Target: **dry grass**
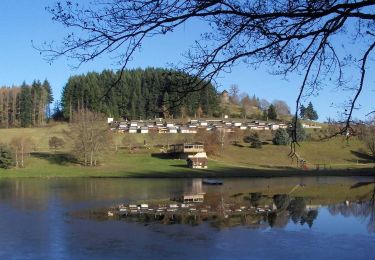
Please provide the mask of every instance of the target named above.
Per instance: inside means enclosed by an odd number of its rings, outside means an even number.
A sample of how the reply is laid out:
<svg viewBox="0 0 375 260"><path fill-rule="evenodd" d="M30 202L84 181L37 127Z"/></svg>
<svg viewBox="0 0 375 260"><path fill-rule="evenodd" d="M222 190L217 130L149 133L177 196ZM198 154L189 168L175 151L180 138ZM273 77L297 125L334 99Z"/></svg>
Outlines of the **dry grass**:
<svg viewBox="0 0 375 260"><path fill-rule="evenodd" d="M13 138L26 137L30 137L35 145L35 149L45 151L49 150L48 140L53 136L64 137L63 130L67 130L68 128L67 124L57 124L38 128L20 128L0 129L0 143L8 144Z"/></svg>

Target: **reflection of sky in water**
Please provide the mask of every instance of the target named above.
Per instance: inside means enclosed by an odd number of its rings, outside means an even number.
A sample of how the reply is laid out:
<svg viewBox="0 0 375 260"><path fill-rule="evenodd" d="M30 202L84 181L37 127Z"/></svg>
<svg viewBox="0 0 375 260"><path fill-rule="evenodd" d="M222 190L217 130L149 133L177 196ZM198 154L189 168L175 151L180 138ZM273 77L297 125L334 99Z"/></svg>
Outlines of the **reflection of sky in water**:
<svg viewBox="0 0 375 260"><path fill-rule="evenodd" d="M316 232L320 232L335 235L345 234L350 235L354 235L359 234L364 235L368 234L367 225L369 222L369 217L363 217L361 216L357 217L351 216L345 217L339 214L333 217L327 208L321 208L319 211L319 216L314 222L312 229Z"/></svg>
<svg viewBox="0 0 375 260"><path fill-rule="evenodd" d="M100 221L72 217L68 213L75 210L107 205L111 202L130 201L139 198L162 198L190 188L200 189L195 182L188 180L76 180L46 181L42 180L10 181L1 184L0 197L0 259L21 258L41 259L114 258L205 259L328 259L338 258L349 259L372 259L375 242L375 233L368 233L369 214L362 214L361 208L352 207L346 210L345 205L337 208L334 215L327 207L319 208L319 213L311 228L306 223L302 226L289 220L283 228L270 228L267 223L260 228L243 226L227 228L214 228L207 222L194 227L187 225L172 225L131 223L124 221ZM232 193L237 185L240 189L244 189L250 185L264 187L268 185L287 184L288 179L273 180L250 180L239 179L227 181L219 190L229 189ZM305 183L322 182L334 182L334 180L318 179L320 180L303 179ZM207 190L215 190L215 187L202 187Z"/></svg>
<svg viewBox="0 0 375 260"><path fill-rule="evenodd" d="M339 214L333 216L326 207L323 207L318 210L318 217L314 221L312 227L309 227L305 222L302 226L299 222L295 223L290 219L288 223L285 227L280 228L274 227L268 227L262 230L265 232L272 232L275 230L283 230L289 232L298 232L317 233L331 235L369 235L375 237L375 233L368 232L367 226L371 217L357 216L343 216Z"/></svg>

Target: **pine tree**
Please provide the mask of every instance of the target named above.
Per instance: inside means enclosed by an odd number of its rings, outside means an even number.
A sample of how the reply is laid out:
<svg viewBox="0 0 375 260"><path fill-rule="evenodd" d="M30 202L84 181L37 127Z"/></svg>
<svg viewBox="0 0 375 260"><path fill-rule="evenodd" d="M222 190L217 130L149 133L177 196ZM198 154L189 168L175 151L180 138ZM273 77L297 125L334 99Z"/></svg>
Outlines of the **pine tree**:
<svg viewBox="0 0 375 260"><path fill-rule="evenodd" d="M306 119L313 120L317 120L318 118L317 112L315 111L313 106L311 102L310 101L307 107L306 106L305 113Z"/></svg>
<svg viewBox="0 0 375 260"><path fill-rule="evenodd" d="M290 140L289 136L286 130L282 128L280 128L276 130L273 140L273 144L278 145L285 145L289 144Z"/></svg>
<svg viewBox="0 0 375 260"><path fill-rule="evenodd" d="M268 120L268 114L267 110L263 110L261 117L262 120Z"/></svg>
<svg viewBox="0 0 375 260"><path fill-rule="evenodd" d="M45 112L46 116L47 119L51 117L51 110L50 106L54 100L52 90L50 84L47 79L45 79L42 85L43 89L45 90L46 96Z"/></svg>
<svg viewBox="0 0 375 260"><path fill-rule="evenodd" d="M186 74L171 70L148 68L144 70L140 69L124 71L120 80L115 87L110 88L109 94L107 91L120 76L119 72L115 73L109 70L104 71L100 74L96 73L87 73L86 75L72 76L68 81L64 88L61 102L65 118L70 118L75 110L82 108L86 108L112 116L130 116L134 118L144 117L151 118L155 116L163 116L163 111L168 109L168 114L177 117L181 115L181 106L185 107L186 116L194 116L198 105L202 106L203 114L208 115L218 110L218 102L217 93L212 84L208 84L195 79ZM202 83L202 90L185 94L184 89L190 84L195 84L198 83L198 89ZM165 93L168 93L168 102L163 102Z"/></svg>
<svg viewBox="0 0 375 260"><path fill-rule="evenodd" d="M163 96L162 106L162 110L163 116L164 118L168 118L169 116L168 108L169 104L169 97L168 92L165 92Z"/></svg>
<svg viewBox="0 0 375 260"><path fill-rule="evenodd" d="M21 126L24 127L28 127L32 125L32 105L31 88L24 83L23 83L21 87L20 100L20 116Z"/></svg>
<svg viewBox="0 0 375 260"><path fill-rule="evenodd" d="M305 119L306 115L306 107L303 105L301 105L300 108L300 117L303 119Z"/></svg>
<svg viewBox="0 0 375 260"><path fill-rule="evenodd" d="M0 168L9 169L12 165L13 163L11 151L5 146L4 145L0 145Z"/></svg>
<svg viewBox="0 0 375 260"><path fill-rule="evenodd" d="M294 136L293 136L295 133L295 141L300 142L305 140L306 138L306 133L304 128L303 128L301 123L300 120L297 119L297 123L295 123L296 118L294 117L291 123L292 126L293 127L288 129L288 133L290 138L293 139Z"/></svg>
<svg viewBox="0 0 375 260"><path fill-rule="evenodd" d="M42 115L39 112L40 103L42 94L40 93L42 92L41 85L40 81L33 81L32 85L31 86L31 112L32 126L36 126L39 125L39 119Z"/></svg>
<svg viewBox="0 0 375 260"><path fill-rule="evenodd" d="M0 89L0 127L19 127L38 126L44 124L46 120L48 102L53 99L49 84L47 80L44 81L43 86L38 80L34 80L31 86L23 82L22 86L2 87Z"/></svg>
<svg viewBox="0 0 375 260"><path fill-rule="evenodd" d="M277 119L277 115L276 110L273 104L271 104L268 109L267 116L269 117L267 118L271 120L275 120Z"/></svg>

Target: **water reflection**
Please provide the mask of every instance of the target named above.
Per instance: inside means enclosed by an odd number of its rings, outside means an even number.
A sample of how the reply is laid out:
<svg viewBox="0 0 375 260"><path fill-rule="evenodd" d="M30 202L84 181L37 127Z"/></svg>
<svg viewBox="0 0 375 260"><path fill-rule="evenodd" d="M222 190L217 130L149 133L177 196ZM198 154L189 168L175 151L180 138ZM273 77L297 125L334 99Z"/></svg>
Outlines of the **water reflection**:
<svg viewBox="0 0 375 260"><path fill-rule="evenodd" d="M187 224L195 226L208 221L212 226L219 228L227 228L241 225L253 228L285 228L291 223L312 228L321 208L327 208L329 213L333 216L340 214L346 217L352 217L364 219L368 219L367 229L369 233L374 233L374 212L375 182L360 182L350 185L339 184L340 188L344 193L332 191L332 197L330 193L320 197L320 185L315 185L312 189L316 193L311 196L311 188L306 188L306 184L295 185L288 194L273 194L268 184L266 193L258 192L251 192L247 194L242 192L232 194L215 191L211 191L206 194L204 203L177 204L173 201L164 201L160 204L153 203L150 208L147 200L138 206L134 205L132 209L124 205L107 210L95 211L89 211L90 218L105 219L115 219L139 222L144 224L157 223L170 225L175 224ZM193 180L190 192L198 193L203 191L200 180ZM349 191L364 186L371 186L360 191L345 194L345 190ZM299 196L291 196L299 188ZM340 199L344 195L346 200ZM328 186L329 189L337 186ZM331 202L326 203L327 199Z"/></svg>
<svg viewBox="0 0 375 260"><path fill-rule="evenodd" d="M199 257L204 258L247 258L251 255L255 258L285 258L289 257L302 258L308 250L310 258L321 258L356 257L360 255L368 258L372 257L375 240L374 225L374 178L310 178L242 179L225 179L223 186L202 186L201 179L19 179L0 179L0 259L24 258L43 259L53 259L112 258L184 258L189 259ZM121 203L129 204L141 201L164 201L183 193L198 193L205 192L206 202L216 214L188 214L171 217L161 216L157 219L147 215L116 221L105 214L88 216L82 213L93 212L99 213L98 209ZM227 217L223 216L223 203L226 211ZM242 206L246 207L242 211L235 211Z"/></svg>
<svg viewBox="0 0 375 260"><path fill-rule="evenodd" d="M349 201L345 201L345 203L341 203L334 205L328 205L328 209L331 215L334 216L340 215L346 217L353 217L365 219L369 218L368 219L367 229L369 233L375 233L375 182L368 182L364 183L358 183L352 186L352 188L356 188L364 186L374 186L369 196L369 200L359 201L352 203Z"/></svg>
<svg viewBox="0 0 375 260"><path fill-rule="evenodd" d="M144 224L157 223L170 225L173 224L188 224L194 226L198 225L204 222L210 222L214 227L221 228L227 228L240 225L255 228L275 227L280 228L286 227L291 220L295 224L303 225L306 224L311 228L315 220L318 216L318 207L306 204L305 198L301 197L290 198L287 194L275 194L272 199L259 193L251 193L250 198L256 197L256 199L248 199L245 195L245 199L250 201L249 205L231 202L221 203L219 199L209 198L210 203L192 204L171 204L169 209L166 204L151 205L144 208L135 209L135 204L132 209L126 206L122 206L107 211L107 209L89 211L80 215L99 220L108 219L113 219L144 223Z"/></svg>

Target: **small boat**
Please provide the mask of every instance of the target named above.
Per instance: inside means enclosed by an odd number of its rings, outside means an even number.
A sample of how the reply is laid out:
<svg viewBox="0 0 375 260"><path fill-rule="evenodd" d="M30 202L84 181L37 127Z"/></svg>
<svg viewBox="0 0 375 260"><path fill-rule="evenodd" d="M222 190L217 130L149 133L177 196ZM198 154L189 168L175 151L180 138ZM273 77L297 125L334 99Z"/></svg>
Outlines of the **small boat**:
<svg viewBox="0 0 375 260"><path fill-rule="evenodd" d="M222 185L223 183L223 181L214 179L203 179L202 182L203 184L210 185Z"/></svg>

